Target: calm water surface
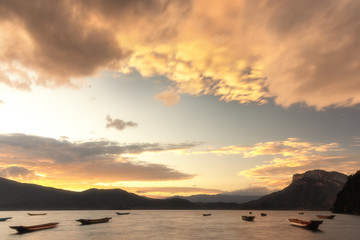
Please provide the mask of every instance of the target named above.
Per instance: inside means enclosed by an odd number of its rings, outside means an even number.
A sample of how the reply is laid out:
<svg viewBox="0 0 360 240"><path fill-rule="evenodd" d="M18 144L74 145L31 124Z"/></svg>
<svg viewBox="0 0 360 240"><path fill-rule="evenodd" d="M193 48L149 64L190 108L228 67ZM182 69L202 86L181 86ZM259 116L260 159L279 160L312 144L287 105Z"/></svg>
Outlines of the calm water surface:
<svg viewBox="0 0 360 240"><path fill-rule="evenodd" d="M249 211L227 211L179 210L132 210L129 215L116 215L115 211L48 211L46 216L28 216L26 211L0 211L0 218L13 216L13 219L0 223L0 240L11 240L23 239L30 240L109 240L117 239L136 240L145 239L149 240L172 239L250 239L303 240L311 239L322 240L337 239L356 240L360 239L360 216L337 214L334 220L325 219L323 224L319 226L320 230L315 232L291 226L287 220L290 216L305 219L317 219L316 214L327 215L331 212L315 212L305 211L303 215L298 215L298 211L265 211L269 216L261 217L259 211L251 211L256 217L254 222L246 222L241 219L241 215L247 215ZM32 225L59 221L58 227L51 229L22 234L17 234L15 230L8 228L14 225ZM101 218L103 217L112 217L109 223L105 223L83 226L74 220L81 218ZM202 213L211 213L211 217L203 217Z"/></svg>

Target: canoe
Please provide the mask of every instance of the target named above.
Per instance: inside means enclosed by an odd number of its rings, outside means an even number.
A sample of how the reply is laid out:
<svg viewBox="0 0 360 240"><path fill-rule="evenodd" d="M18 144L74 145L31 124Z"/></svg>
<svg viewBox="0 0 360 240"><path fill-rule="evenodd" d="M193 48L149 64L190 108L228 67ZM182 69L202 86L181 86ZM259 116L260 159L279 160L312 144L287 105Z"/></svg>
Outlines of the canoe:
<svg viewBox="0 0 360 240"><path fill-rule="evenodd" d="M319 218L324 219L335 219L333 218L337 215L315 215Z"/></svg>
<svg viewBox="0 0 360 240"><path fill-rule="evenodd" d="M26 213L30 216L38 216L47 215L47 213Z"/></svg>
<svg viewBox="0 0 360 240"><path fill-rule="evenodd" d="M211 214L203 214L203 216L211 216Z"/></svg>
<svg viewBox="0 0 360 240"><path fill-rule="evenodd" d="M267 216L267 214L265 213L261 213L261 216Z"/></svg>
<svg viewBox="0 0 360 240"><path fill-rule="evenodd" d="M128 212L122 213L120 212L116 212L117 215L127 215L131 213Z"/></svg>
<svg viewBox="0 0 360 240"><path fill-rule="evenodd" d="M110 216L110 218L106 217L108 218L92 219L77 219L76 221L80 222L81 224L86 225L100 223L104 223L108 222L111 218Z"/></svg>
<svg viewBox="0 0 360 240"><path fill-rule="evenodd" d="M56 222L51 222L53 223L48 223L44 224L29 226L9 226L9 227L18 231L18 233L25 233L39 230L43 230L53 228L55 227L60 223Z"/></svg>
<svg viewBox="0 0 360 240"><path fill-rule="evenodd" d="M7 219L12 219L12 217L7 217L3 218L0 218L0 222L5 221L9 220Z"/></svg>
<svg viewBox="0 0 360 240"><path fill-rule="evenodd" d="M317 230L319 226L319 225L323 223L323 221L313 220L305 221L307 220L294 219L288 219L291 225L308 229L313 230Z"/></svg>
<svg viewBox="0 0 360 240"><path fill-rule="evenodd" d="M242 219L246 221L253 221L255 218L255 216L242 216Z"/></svg>

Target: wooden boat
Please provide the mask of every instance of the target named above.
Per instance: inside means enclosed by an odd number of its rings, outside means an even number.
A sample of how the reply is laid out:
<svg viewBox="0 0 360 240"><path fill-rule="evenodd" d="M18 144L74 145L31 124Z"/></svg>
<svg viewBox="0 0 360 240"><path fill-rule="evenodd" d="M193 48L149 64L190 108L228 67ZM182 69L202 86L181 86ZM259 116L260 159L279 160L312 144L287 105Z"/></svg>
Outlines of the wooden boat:
<svg viewBox="0 0 360 240"><path fill-rule="evenodd" d="M242 219L246 221L253 221L255 218L255 216L242 216Z"/></svg>
<svg viewBox="0 0 360 240"><path fill-rule="evenodd" d="M111 218L107 217L108 218L92 219L79 219L75 221L77 221L84 225L94 224L99 223L104 223L108 222Z"/></svg>
<svg viewBox="0 0 360 240"><path fill-rule="evenodd" d="M252 212L249 212L249 214L252 214Z"/></svg>
<svg viewBox="0 0 360 240"><path fill-rule="evenodd" d="M47 215L47 213L26 213L30 216L38 216Z"/></svg>
<svg viewBox="0 0 360 240"><path fill-rule="evenodd" d="M211 216L211 214L203 214L203 216Z"/></svg>
<svg viewBox="0 0 360 240"><path fill-rule="evenodd" d="M300 212L297 214L303 215L304 213L305 212Z"/></svg>
<svg viewBox="0 0 360 240"><path fill-rule="evenodd" d="M127 215L131 213L128 212L123 212L125 213L117 212L115 213L118 215Z"/></svg>
<svg viewBox="0 0 360 240"><path fill-rule="evenodd" d="M319 225L323 223L323 221L314 220L310 220L308 221L292 218L293 219L288 219L291 225L299 227L301 227L312 230L317 230L319 226Z"/></svg>
<svg viewBox="0 0 360 240"><path fill-rule="evenodd" d="M335 219L333 218L337 215L315 215L319 218L324 219Z"/></svg>
<svg viewBox="0 0 360 240"><path fill-rule="evenodd" d="M7 219L12 219L12 217L7 217L3 218L0 218L0 222L5 221L9 220Z"/></svg>
<svg viewBox="0 0 360 240"><path fill-rule="evenodd" d="M43 230L53 228L57 226L58 224L58 222L51 222L53 223L48 223L39 225L27 226L11 226L9 227L18 231L18 233L25 233L39 230Z"/></svg>
<svg viewBox="0 0 360 240"><path fill-rule="evenodd" d="M267 214L265 213L261 213L261 216L267 216Z"/></svg>

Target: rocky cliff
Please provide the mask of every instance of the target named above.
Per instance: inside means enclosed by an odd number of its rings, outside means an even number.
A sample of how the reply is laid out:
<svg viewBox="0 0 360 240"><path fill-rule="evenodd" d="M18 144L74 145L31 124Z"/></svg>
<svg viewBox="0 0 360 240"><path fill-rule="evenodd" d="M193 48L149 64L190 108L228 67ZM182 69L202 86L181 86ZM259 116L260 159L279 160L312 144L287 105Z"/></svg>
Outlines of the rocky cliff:
<svg viewBox="0 0 360 240"><path fill-rule="evenodd" d="M355 174L348 177L348 180L343 189L343 190L338 193L333 209L334 212L338 213L342 213L355 214L360 215L360 170L355 173Z"/></svg>
<svg viewBox="0 0 360 240"><path fill-rule="evenodd" d="M286 210L293 210L297 209L306 210L328 210L332 208L338 193L343 187L347 180L347 176L341 173L335 172L329 172L322 170L311 170L313 171L308 171L302 174L294 174L293 176L292 183L287 187L280 191L264 196L257 200L242 204L240 205L244 208L251 209L263 209Z"/></svg>

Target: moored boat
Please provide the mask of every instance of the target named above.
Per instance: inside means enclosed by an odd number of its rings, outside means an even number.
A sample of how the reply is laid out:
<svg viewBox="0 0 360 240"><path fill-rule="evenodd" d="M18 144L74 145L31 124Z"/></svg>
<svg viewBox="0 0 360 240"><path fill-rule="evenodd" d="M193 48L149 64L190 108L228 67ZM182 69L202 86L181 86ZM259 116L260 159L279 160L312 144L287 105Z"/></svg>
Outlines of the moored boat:
<svg viewBox="0 0 360 240"><path fill-rule="evenodd" d="M47 215L47 213L26 213L30 216L38 216Z"/></svg>
<svg viewBox="0 0 360 240"><path fill-rule="evenodd" d="M337 215L315 215L319 218L324 219L335 219L333 218Z"/></svg>
<svg viewBox="0 0 360 240"><path fill-rule="evenodd" d="M255 216L242 216L242 219L246 221L253 221L255 218Z"/></svg>
<svg viewBox="0 0 360 240"><path fill-rule="evenodd" d="M203 216L211 216L211 214L203 214Z"/></svg>
<svg viewBox="0 0 360 240"><path fill-rule="evenodd" d="M267 216L267 214L265 213L261 213L261 216Z"/></svg>
<svg viewBox="0 0 360 240"><path fill-rule="evenodd" d="M305 213L303 212L298 212L298 214L303 215Z"/></svg>
<svg viewBox="0 0 360 240"><path fill-rule="evenodd" d="M24 226L9 226L9 227L18 231L18 233L25 233L39 230L43 230L53 228L55 227L60 223L56 222L51 222L53 223L39 224L41 225Z"/></svg>
<svg viewBox="0 0 360 240"><path fill-rule="evenodd" d="M106 218L94 219L77 219L76 221L80 222L81 224L86 225L100 223L105 223L107 222L112 218L110 217L111 218L107 217Z"/></svg>
<svg viewBox="0 0 360 240"><path fill-rule="evenodd" d="M12 219L12 217L6 217L4 218L0 218L0 222L10 220L8 219Z"/></svg>
<svg viewBox="0 0 360 240"><path fill-rule="evenodd" d="M308 229L313 230L317 230L319 226L319 225L323 223L323 221L313 220L303 220L292 218L287 220L291 223L291 225Z"/></svg>
<svg viewBox="0 0 360 240"><path fill-rule="evenodd" d="M127 215L131 213L128 212L123 212L125 213L120 212L116 212L117 215Z"/></svg>

